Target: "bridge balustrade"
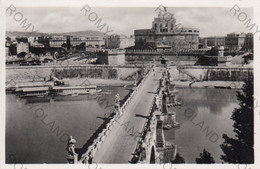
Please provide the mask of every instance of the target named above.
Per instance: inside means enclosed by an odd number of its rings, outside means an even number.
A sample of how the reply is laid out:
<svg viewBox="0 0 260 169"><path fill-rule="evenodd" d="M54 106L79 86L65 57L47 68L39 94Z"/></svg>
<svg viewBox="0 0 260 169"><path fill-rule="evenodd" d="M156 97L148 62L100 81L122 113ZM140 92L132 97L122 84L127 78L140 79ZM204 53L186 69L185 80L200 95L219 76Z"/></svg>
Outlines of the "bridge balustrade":
<svg viewBox="0 0 260 169"><path fill-rule="evenodd" d="M81 159L79 160L77 159L75 163L89 163L91 158L92 160L97 151L101 146L101 145L112 129L116 122L116 118L120 117L121 113L123 113L125 108L129 105L130 102L136 94L144 82L151 73L151 71L149 71L138 85L131 95L119 109L110 121L110 122L106 124L106 128L102 130L102 132L98 134L98 136L88 148L86 152L83 154Z"/></svg>

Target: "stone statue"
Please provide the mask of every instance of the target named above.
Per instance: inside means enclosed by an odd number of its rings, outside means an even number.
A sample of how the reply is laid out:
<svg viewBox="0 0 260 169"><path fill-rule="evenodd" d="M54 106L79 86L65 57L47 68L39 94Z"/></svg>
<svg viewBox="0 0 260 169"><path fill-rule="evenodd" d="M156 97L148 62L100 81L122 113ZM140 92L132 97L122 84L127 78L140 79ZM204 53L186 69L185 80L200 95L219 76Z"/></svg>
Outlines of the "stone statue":
<svg viewBox="0 0 260 169"><path fill-rule="evenodd" d="M117 93L115 97L115 101L114 99L115 103L115 105L114 106L116 110L119 108L120 108L120 97L118 93Z"/></svg>
<svg viewBox="0 0 260 169"><path fill-rule="evenodd" d="M137 87L137 82L135 78L134 86Z"/></svg>
<svg viewBox="0 0 260 169"><path fill-rule="evenodd" d="M164 13L167 13L167 7L163 7L164 9L162 12L161 9L158 15L158 17L162 17L166 14Z"/></svg>
<svg viewBox="0 0 260 169"><path fill-rule="evenodd" d="M120 96L119 93L117 93L115 99L115 103L118 104L120 100Z"/></svg>
<svg viewBox="0 0 260 169"><path fill-rule="evenodd" d="M146 145L144 141L142 140L141 152L140 157L140 161L142 161L146 159Z"/></svg>
<svg viewBox="0 0 260 169"><path fill-rule="evenodd" d="M159 109L160 105L160 99L159 95L156 94L155 99L156 97L156 108Z"/></svg>
<svg viewBox="0 0 260 169"><path fill-rule="evenodd" d="M74 155L76 154L75 149L76 140L71 137L73 136L70 136L70 137L67 144L67 148L66 148L68 152L68 154L67 159L69 163L73 163L74 161Z"/></svg>

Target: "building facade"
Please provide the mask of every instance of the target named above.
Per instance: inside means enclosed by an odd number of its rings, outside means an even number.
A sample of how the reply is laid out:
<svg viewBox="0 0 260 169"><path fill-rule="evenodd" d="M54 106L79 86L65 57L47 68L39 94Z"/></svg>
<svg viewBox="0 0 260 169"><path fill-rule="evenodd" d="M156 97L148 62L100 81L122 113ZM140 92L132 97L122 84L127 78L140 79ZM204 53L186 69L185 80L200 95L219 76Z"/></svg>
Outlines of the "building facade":
<svg viewBox="0 0 260 169"><path fill-rule="evenodd" d="M86 47L87 46L91 46L99 48L103 47L105 45L105 41L104 41L103 37L99 36L90 36L86 37L83 37L85 38L81 40L85 40Z"/></svg>
<svg viewBox="0 0 260 169"><path fill-rule="evenodd" d="M254 52L253 51L254 43L253 34L252 33L248 33L248 35L247 33L245 39L244 48L242 48L246 51Z"/></svg>
<svg viewBox="0 0 260 169"><path fill-rule="evenodd" d="M98 51L97 54L97 62L98 64L107 65L125 65L125 50L111 49L112 50Z"/></svg>
<svg viewBox="0 0 260 169"><path fill-rule="evenodd" d="M230 51L238 51L244 47L246 36L246 34L244 33L239 34L233 33L227 34L227 37L225 39L225 48L229 50Z"/></svg>
<svg viewBox="0 0 260 169"><path fill-rule="evenodd" d="M7 47L5 47L6 58L9 57L9 48Z"/></svg>
<svg viewBox="0 0 260 169"><path fill-rule="evenodd" d="M17 55L23 52L28 53L29 53L29 44L27 43L21 42L17 44Z"/></svg>
<svg viewBox="0 0 260 169"><path fill-rule="evenodd" d="M82 38L76 37L71 36L70 39L70 45L72 46L76 46L81 44L82 43L86 43L80 39Z"/></svg>
<svg viewBox="0 0 260 169"><path fill-rule="evenodd" d="M51 37L49 44L50 42L50 47L61 47L62 45L67 43L67 38L64 36L52 36L52 39Z"/></svg>
<svg viewBox="0 0 260 169"><path fill-rule="evenodd" d="M224 37L220 36L222 37L207 37L202 39L204 39L203 41L205 46L208 47L216 47L225 46L225 37L223 36Z"/></svg>
<svg viewBox="0 0 260 169"><path fill-rule="evenodd" d="M200 41L201 48L214 47L220 47L224 46L226 50L231 51L237 51L241 50L246 51L253 51L253 34L251 33L246 33L248 34L243 33L237 34L239 33L229 33L231 34L227 34L227 36L212 37L208 37L200 38L199 43Z"/></svg>
<svg viewBox="0 0 260 169"><path fill-rule="evenodd" d="M111 35L109 36L108 36L104 38L105 40L105 48L108 49L124 49L128 47L134 46L135 44L135 40L133 36L117 35Z"/></svg>
<svg viewBox="0 0 260 169"><path fill-rule="evenodd" d="M168 11L164 10L166 11L160 11L157 18L154 18L154 20L152 23L152 28L150 29L144 29L136 30L134 31L135 39L135 45L136 47L141 46L147 44L153 48L157 48L157 46L167 45L172 47L172 50L177 50L198 49L199 39L198 41L199 33L199 29L193 28L186 28L180 25L181 24L176 24L176 19L175 19L173 14L171 15L166 15L164 14Z"/></svg>

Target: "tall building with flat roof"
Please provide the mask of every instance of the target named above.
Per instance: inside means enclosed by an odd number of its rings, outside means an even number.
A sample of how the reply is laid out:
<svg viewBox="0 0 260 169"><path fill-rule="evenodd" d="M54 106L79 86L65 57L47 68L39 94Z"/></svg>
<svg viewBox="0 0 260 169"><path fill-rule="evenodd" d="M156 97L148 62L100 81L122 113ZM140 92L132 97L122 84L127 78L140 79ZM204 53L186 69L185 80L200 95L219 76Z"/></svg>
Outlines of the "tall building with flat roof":
<svg viewBox="0 0 260 169"><path fill-rule="evenodd" d="M175 19L173 14L170 14L166 9L163 11L161 11L152 23L152 28L150 29L142 29L136 30L134 31L135 39L135 48L138 48L143 45L148 46L146 44L151 47L156 48L159 46L165 45L172 48L172 50L181 50L194 49L198 49L198 45L199 43L198 39L199 35L199 29L193 28L186 28L184 27L180 24L176 24L176 19Z"/></svg>
<svg viewBox="0 0 260 169"><path fill-rule="evenodd" d="M105 48L108 49L124 49L128 47L134 46L135 42L135 40L133 36L119 35L113 34L115 35L111 35L104 38L105 40Z"/></svg>
<svg viewBox="0 0 260 169"><path fill-rule="evenodd" d="M97 54L97 63L101 64L112 65L124 65L125 63L125 50L117 49L109 49L111 50L98 51Z"/></svg>
<svg viewBox="0 0 260 169"><path fill-rule="evenodd" d="M245 39L244 48L242 48L246 51L254 52L253 51L254 43L253 34L252 33L248 33L248 35L247 33Z"/></svg>
<svg viewBox="0 0 260 169"><path fill-rule="evenodd" d="M5 47L6 58L9 57L9 48L7 47Z"/></svg>
<svg viewBox="0 0 260 169"><path fill-rule="evenodd" d="M96 46L96 47L98 46L100 48L104 46L105 45L105 41L104 41L103 37L99 36L87 36L89 37L85 37L84 41L86 42L86 46Z"/></svg>
<svg viewBox="0 0 260 169"><path fill-rule="evenodd" d="M61 47L62 45L67 43L67 38L64 36L52 36L49 43L50 43L50 47Z"/></svg>
<svg viewBox="0 0 260 169"><path fill-rule="evenodd" d="M17 44L17 54L22 53L22 52L29 53L29 44L27 43L21 42Z"/></svg>
<svg viewBox="0 0 260 169"><path fill-rule="evenodd" d="M207 48L208 45L208 47L225 46L225 37L223 36L219 36L215 37L207 37L203 38L204 40L204 42Z"/></svg>
<svg viewBox="0 0 260 169"><path fill-rule="evenodd" d="M228 36L225 38L225 48L226 48L230 51L239 51L244 46L245 42L246 34L244 33L237 34L235 33L231 33L226 35Z"/></svg>

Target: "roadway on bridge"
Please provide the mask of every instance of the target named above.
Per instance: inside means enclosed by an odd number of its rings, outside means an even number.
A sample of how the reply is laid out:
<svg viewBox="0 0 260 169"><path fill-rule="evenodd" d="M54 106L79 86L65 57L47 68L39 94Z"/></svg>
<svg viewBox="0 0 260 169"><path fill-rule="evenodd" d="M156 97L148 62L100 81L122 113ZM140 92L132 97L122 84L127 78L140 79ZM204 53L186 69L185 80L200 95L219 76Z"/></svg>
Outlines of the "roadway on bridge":
<svg viewBox="0 0 260 169"><path fill-rule="evenodd" d="M118 122L114 127L97 152L93 159L93 163L104 163L108 164L115 163L128 163L131 159L137 144L138 137L135 136L142 131L145 122L145 118L149 113L150 108L157 88L159 84L159 80L162 74L161 68L156 68L154 73L149 74L148 78L146 79L141 87L137 93L135 97L128 106L123 115L117 120ZM134 137L132 134L135 134Z"/></svg>

